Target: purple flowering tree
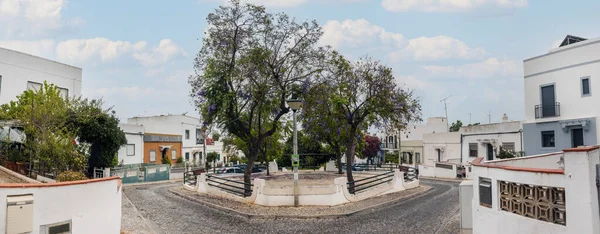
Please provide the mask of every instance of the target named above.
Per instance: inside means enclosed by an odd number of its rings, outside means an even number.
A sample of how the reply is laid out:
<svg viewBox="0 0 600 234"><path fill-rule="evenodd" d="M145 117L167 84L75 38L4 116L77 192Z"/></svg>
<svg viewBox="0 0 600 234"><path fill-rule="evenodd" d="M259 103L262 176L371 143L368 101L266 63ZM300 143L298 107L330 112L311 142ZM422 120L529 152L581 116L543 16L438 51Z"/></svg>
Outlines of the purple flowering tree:
<svg viewBox="0 0 600 234"><path fill-rule="evenodd" d="M308 124L306 127L315 131L327 134L331 137L343 142L342 146L345 150L347 166L346 173L349 182L353 182L352 167L357 147L362 141L362 133L366 131L369 126L375 126L379 128L400 130L405 128L409 122L420 121L421 107L418 100L413 96L412 92L397 85L391 69L370 58L365 58L353 63L349 62L342 56L334 52L328 58L328 67L324 70L320 79L313 84L314 88L320 86L322 96L317 97L312 103L305 105L306 112L305 120ZM310 110L312 105L315 104L314 110Z"/></svg>
<svg viewBox="0 0 600 234"><path fill-rule="evenodd" d="M205 127L214 126L237 138L240 148L248 159L244 180L249 185L251 170L260 152L260 148L270 136L274 135L290 111L286 104L287 99L294 98L294 87L299 87L304 80L320 72L325 49L315 46L323 32L316 22L297 22L283 13L275 14L267 13L264 7L250 4L241 4L239 0L231 0L228 4L219 7L207 16L208 26L200 49L195 60L195 75L190 76L191 94L194 103L204 120Z"/></svg>

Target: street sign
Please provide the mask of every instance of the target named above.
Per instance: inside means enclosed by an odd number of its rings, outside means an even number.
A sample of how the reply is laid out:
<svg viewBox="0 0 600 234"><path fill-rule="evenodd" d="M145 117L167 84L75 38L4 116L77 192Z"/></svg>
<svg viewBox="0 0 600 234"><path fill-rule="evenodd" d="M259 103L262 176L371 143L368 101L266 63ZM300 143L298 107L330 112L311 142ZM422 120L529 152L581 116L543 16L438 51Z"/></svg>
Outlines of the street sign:
<svg viewBox="0 0 600 234"><path fill-rule="evenodd" d="M299 155L297 154L292 154L291 160L292 162L292 166L295 167L299 167Z"/></svg>

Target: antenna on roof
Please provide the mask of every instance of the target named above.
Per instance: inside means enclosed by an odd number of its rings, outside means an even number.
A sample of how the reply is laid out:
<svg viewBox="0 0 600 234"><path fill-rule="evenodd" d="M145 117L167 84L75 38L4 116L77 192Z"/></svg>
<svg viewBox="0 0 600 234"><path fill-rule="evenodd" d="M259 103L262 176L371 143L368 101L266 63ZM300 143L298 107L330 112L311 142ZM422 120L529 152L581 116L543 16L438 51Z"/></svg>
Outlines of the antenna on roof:
<svg viewBox="0 0 600 234"><path fill-rule="evenodd" d="M449 129L448 119L447 108L447 102L446 102L448 98L450 98L452 95L449 96L441 100L440 101L440 102L444 102L445 112L447 127L448 131Z"/></svg>

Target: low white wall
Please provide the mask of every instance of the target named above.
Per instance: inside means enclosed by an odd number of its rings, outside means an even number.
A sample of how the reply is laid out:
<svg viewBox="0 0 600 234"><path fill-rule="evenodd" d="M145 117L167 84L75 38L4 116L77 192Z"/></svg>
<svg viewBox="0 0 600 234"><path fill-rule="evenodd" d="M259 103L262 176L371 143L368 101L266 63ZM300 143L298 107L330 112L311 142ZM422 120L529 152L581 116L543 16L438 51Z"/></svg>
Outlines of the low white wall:
<svg viewBox="0 0 600 234"><path fill-rule="evenodd" d="M419 171L419 176L430 177L435 177L435 167L431 166L423 165L418 165Z"/></svg>
<svg viewBox="0 0 600 234"><path fill-rule="evenodd" d="M558 153L555 153L540 155L521 157L517 158L489 161L488 163L492 165L513 166L519 167L538 168L558 169L564 166L563 155L562 151Z"/></svg>
<svg viewBox="0 0 600 234"><path fill-rule="evenodd" d="M348 190L346 177L335 178L332 185L312 186L299 186L299 204L303 206L333 206L361 200L375 196L396 192L418 187L420 182L416 180L409 183L405 183L403 177L403 172L395 170L393 179L389 182L355 194L350 194ZM264 179L255 178L253 184L254 184L252 196L244 198L226 192L208 185L205 173L198 177L198 183L195 190L200 193L208 193L214 195L225 197L241 202L249 203L266 206L294 206L293 186L267 186Z"/></svg>
<svg viewBox="0 0 600 234"><path fill-rule="evenodd" d="M169 178L170 180L177 179L181 179L185 176L182 175L185 173L181 172L178 172L180 173L171 173L169 174Z"/></svg>
<svg viewBox="0 0 600 234"><path fill-rule="evenodd" d="M473 216L472 206L473 194L473 180L462 181L459 187L460 212L460 228L464 230L472 230Z"/></svg>
<svg viewBox="0 0 600 234"><path fill-rule="evenodd" d="M472 210L473 210L473 233L488 234L521 233L525 234L534 233L568 233L566 226L540 221L515 214L500 209L499 196L498 180L520 183L536 185L558 187L565 187L565 182L564 175L560 174L536 173L506 170L499 168L491 168L474 166ZM492 208L484 207L479 204L479 177L490 178L492 187ZM569 197L568 193L565 197Z"/></svg>
<svg viewBox="0 0 600 234"><path fill-rule="evenodd" d="M451 164L445 164L447 165L451 165L452 167L452 169L441 168L439 167L435 167L435 174L434 176L438 178L447 178L451 179L456 178L457 174L456 175L457 170L456 169L457 165Z"/></svg>
<svg viewBox="0 0 600 234"><path fill-rule="evenodd" d="M72 220L72 228L71 233L89 233L91 234L120 233L121 223L121 204L122 194L121 180L117 177L90 180L47 184L0 184L0 233L4 233L6 229L6 209L7 205L6 196L30 194L33 194L33 229L32 233L40 233L40 226L60 222Z"/></svg>

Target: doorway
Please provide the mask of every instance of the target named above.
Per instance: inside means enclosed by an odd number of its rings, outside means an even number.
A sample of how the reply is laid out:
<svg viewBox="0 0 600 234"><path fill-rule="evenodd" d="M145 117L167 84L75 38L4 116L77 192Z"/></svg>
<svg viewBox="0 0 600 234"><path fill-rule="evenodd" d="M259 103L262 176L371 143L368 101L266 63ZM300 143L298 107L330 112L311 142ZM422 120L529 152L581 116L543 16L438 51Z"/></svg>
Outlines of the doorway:
<svg viewBox="0 0 600 234"><path fill-rule="evenodd" d="M556 109L555 104L556 106L555 91L554 85L549 85L541 88L542 116L543 117L552 117L557 116Z"/></svg>
<svg viewBox="0 0 600 234"><path fill-rule="evenodd" d="M584 144L583 133L583 129L581 128L575 128L577 129L572 129L571 132L572 147L575 148L579 146L583 146Z"/></svg>
<svg viewBox="0 0 600 234"><path fill-rule="evenodd" d="M437 149L437 156L438 160L436 161L441 162L441 149Z"/></svg>
<svg viewBox="0 0 600 234"><path fill-rule="evenodd" d="M490 161L494 159L493 153L494 149L493 151L493 146L491 144L487 144L487 160Z"/></svg>

